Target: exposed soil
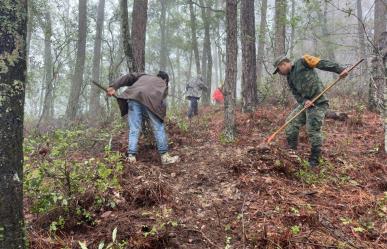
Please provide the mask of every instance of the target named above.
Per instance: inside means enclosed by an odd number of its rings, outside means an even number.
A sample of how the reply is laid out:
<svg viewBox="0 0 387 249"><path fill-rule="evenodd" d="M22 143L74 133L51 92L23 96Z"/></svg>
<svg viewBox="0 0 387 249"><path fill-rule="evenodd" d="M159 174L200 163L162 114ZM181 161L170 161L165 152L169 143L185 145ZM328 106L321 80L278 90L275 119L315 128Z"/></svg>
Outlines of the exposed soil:
<svg viewBox="0 0 387 249"><path fill-rule="evenodd" d="M230 145L222 143L221 135L223 114L220 107L201 110L201 116L193 121L186 130L172 121L168 123L172 154L181 156L181 163L169 166L161 165L154 145L141 141L137 165L127 165L121 180L120 201L117 208L110 210L100 210L96 224L59 232L55 239L37 228L29 231L31 248L79 248L78 241L87 241L89 248L97 248L100 241L109 241L113 230L117 226L117 239L129 241L127 248L339 248L387 248L386 198L387 184L387 156L382 152L383 130L380 118L376 114L365 113L360 122L356 113L350 113L347 121L326 120L324 131L325 136L324 161L318 170L310 171L303 161L310 154L305 131L301 132L298 157L287 153L283 134L278 135L277 141L268 146L258 146L269 134L282 124L289 110L272 107L261 107L254 114L237 114L238 140ZM127 131L123 131L113 138L113 149L125 152L127 145ZM156 232L150 232L156 226Z"/></svg>

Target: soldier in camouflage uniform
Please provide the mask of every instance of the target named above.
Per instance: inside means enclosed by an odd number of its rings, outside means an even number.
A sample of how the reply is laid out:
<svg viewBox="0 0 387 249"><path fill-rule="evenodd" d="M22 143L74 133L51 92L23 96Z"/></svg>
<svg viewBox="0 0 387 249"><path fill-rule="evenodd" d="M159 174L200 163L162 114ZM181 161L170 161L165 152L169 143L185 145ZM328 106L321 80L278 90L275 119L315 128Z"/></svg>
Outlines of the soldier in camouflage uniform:
<svg viewBox="0 0 387 249"><path fill-rule="evenodd" d="M309 107L306 111L301 114L289 124L285 131L287 139L288 145L292 150L297 150L298 138L300 128L305 124L311 146L311 152L309 160L310 166L318 166L321 155L322 137L321 130L326 112L329 106L327 98L323 95L312 104L311 100L324 90L324 86L319 78L315 68L326 71L334 72L338 74L343 78L347 76L348 72L345 68L334 62L320 59L310 55L304 55L303 57L293 62L283 55L275 61L274 65L275 69L274 74L278 73L287 77L287 81L292 93L297 101L298 105L291 113L286 120L291 118L304 107Z"/></svg>
<svg viewBox="0 0 387 249"><path fill-rule="evenodd" d="M186 85L186 97L190 102L188 114L188 118L192 118L193 116L198 115L198 102L201 96L203 91L207 91L208 89L203 80L202 76L198 75L197 77L190 80Z"/></svg>

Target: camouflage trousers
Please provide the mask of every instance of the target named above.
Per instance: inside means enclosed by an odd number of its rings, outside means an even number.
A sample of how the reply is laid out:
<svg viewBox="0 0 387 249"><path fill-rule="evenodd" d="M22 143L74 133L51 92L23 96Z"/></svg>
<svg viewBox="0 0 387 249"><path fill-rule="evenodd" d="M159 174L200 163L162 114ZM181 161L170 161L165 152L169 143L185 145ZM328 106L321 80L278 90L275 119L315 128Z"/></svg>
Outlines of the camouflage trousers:
<svg viewBox="0 0 387 249"><path fill-rule="evenodd" d="M309 139L310 144L314 147L321 147L323 140L321 130L324 120L325 114L327 111L329 106L328 103L322 103L310 108L309 108L292 121L287 127L285 131L287 139L289 146L294 148L297 147L299 132L300 128L304 125L306 125L306 129ZM288 121L291 118L304 107L300 105L293 110L287 118Z"/></svg>

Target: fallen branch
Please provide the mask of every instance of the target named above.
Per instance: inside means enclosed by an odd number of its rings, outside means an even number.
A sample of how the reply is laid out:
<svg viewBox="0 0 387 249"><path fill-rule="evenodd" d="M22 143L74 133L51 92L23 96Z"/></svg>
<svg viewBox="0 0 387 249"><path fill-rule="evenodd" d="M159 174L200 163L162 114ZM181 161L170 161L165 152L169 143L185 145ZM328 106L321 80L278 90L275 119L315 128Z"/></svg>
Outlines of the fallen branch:
<svg viewBox="0 0 387 249"><path fill-rule="evenodd" d="M205 235L203 231L193 228L186 228L185 230L189 231L193 231L198 233L201 234L201 235L207 242L208 243L214 247L216 248L223 249L221 246L219 246L213 242Z"/></svg>
<svg viewBox="0 0 387 249"><path fill-rule="evenodd" d="M347 239L348 235L347 237L340 229L336 227L326 218L320 215L319 216L319 222L326 231L333 237L339 241L343 241L347 243L349 245L354 248L359 249L360 247L354 244L354 243L351 239Z"/></svg>

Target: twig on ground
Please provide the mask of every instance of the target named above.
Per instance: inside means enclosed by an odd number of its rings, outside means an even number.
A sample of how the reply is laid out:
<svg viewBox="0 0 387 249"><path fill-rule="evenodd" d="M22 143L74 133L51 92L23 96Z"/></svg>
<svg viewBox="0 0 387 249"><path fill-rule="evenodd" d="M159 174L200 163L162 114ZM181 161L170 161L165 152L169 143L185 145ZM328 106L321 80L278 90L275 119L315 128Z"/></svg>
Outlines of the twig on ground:
<svg viewBox="0 0 387 249"><path fill-rule="evenodd" d="M201 234L201 235L207 242L208 243L214 247L217 248L221 249L223 248L219 246L213 242L205 235L203 231L193 228L186 228L185 230L197 232L197 233Z"/></svg>

